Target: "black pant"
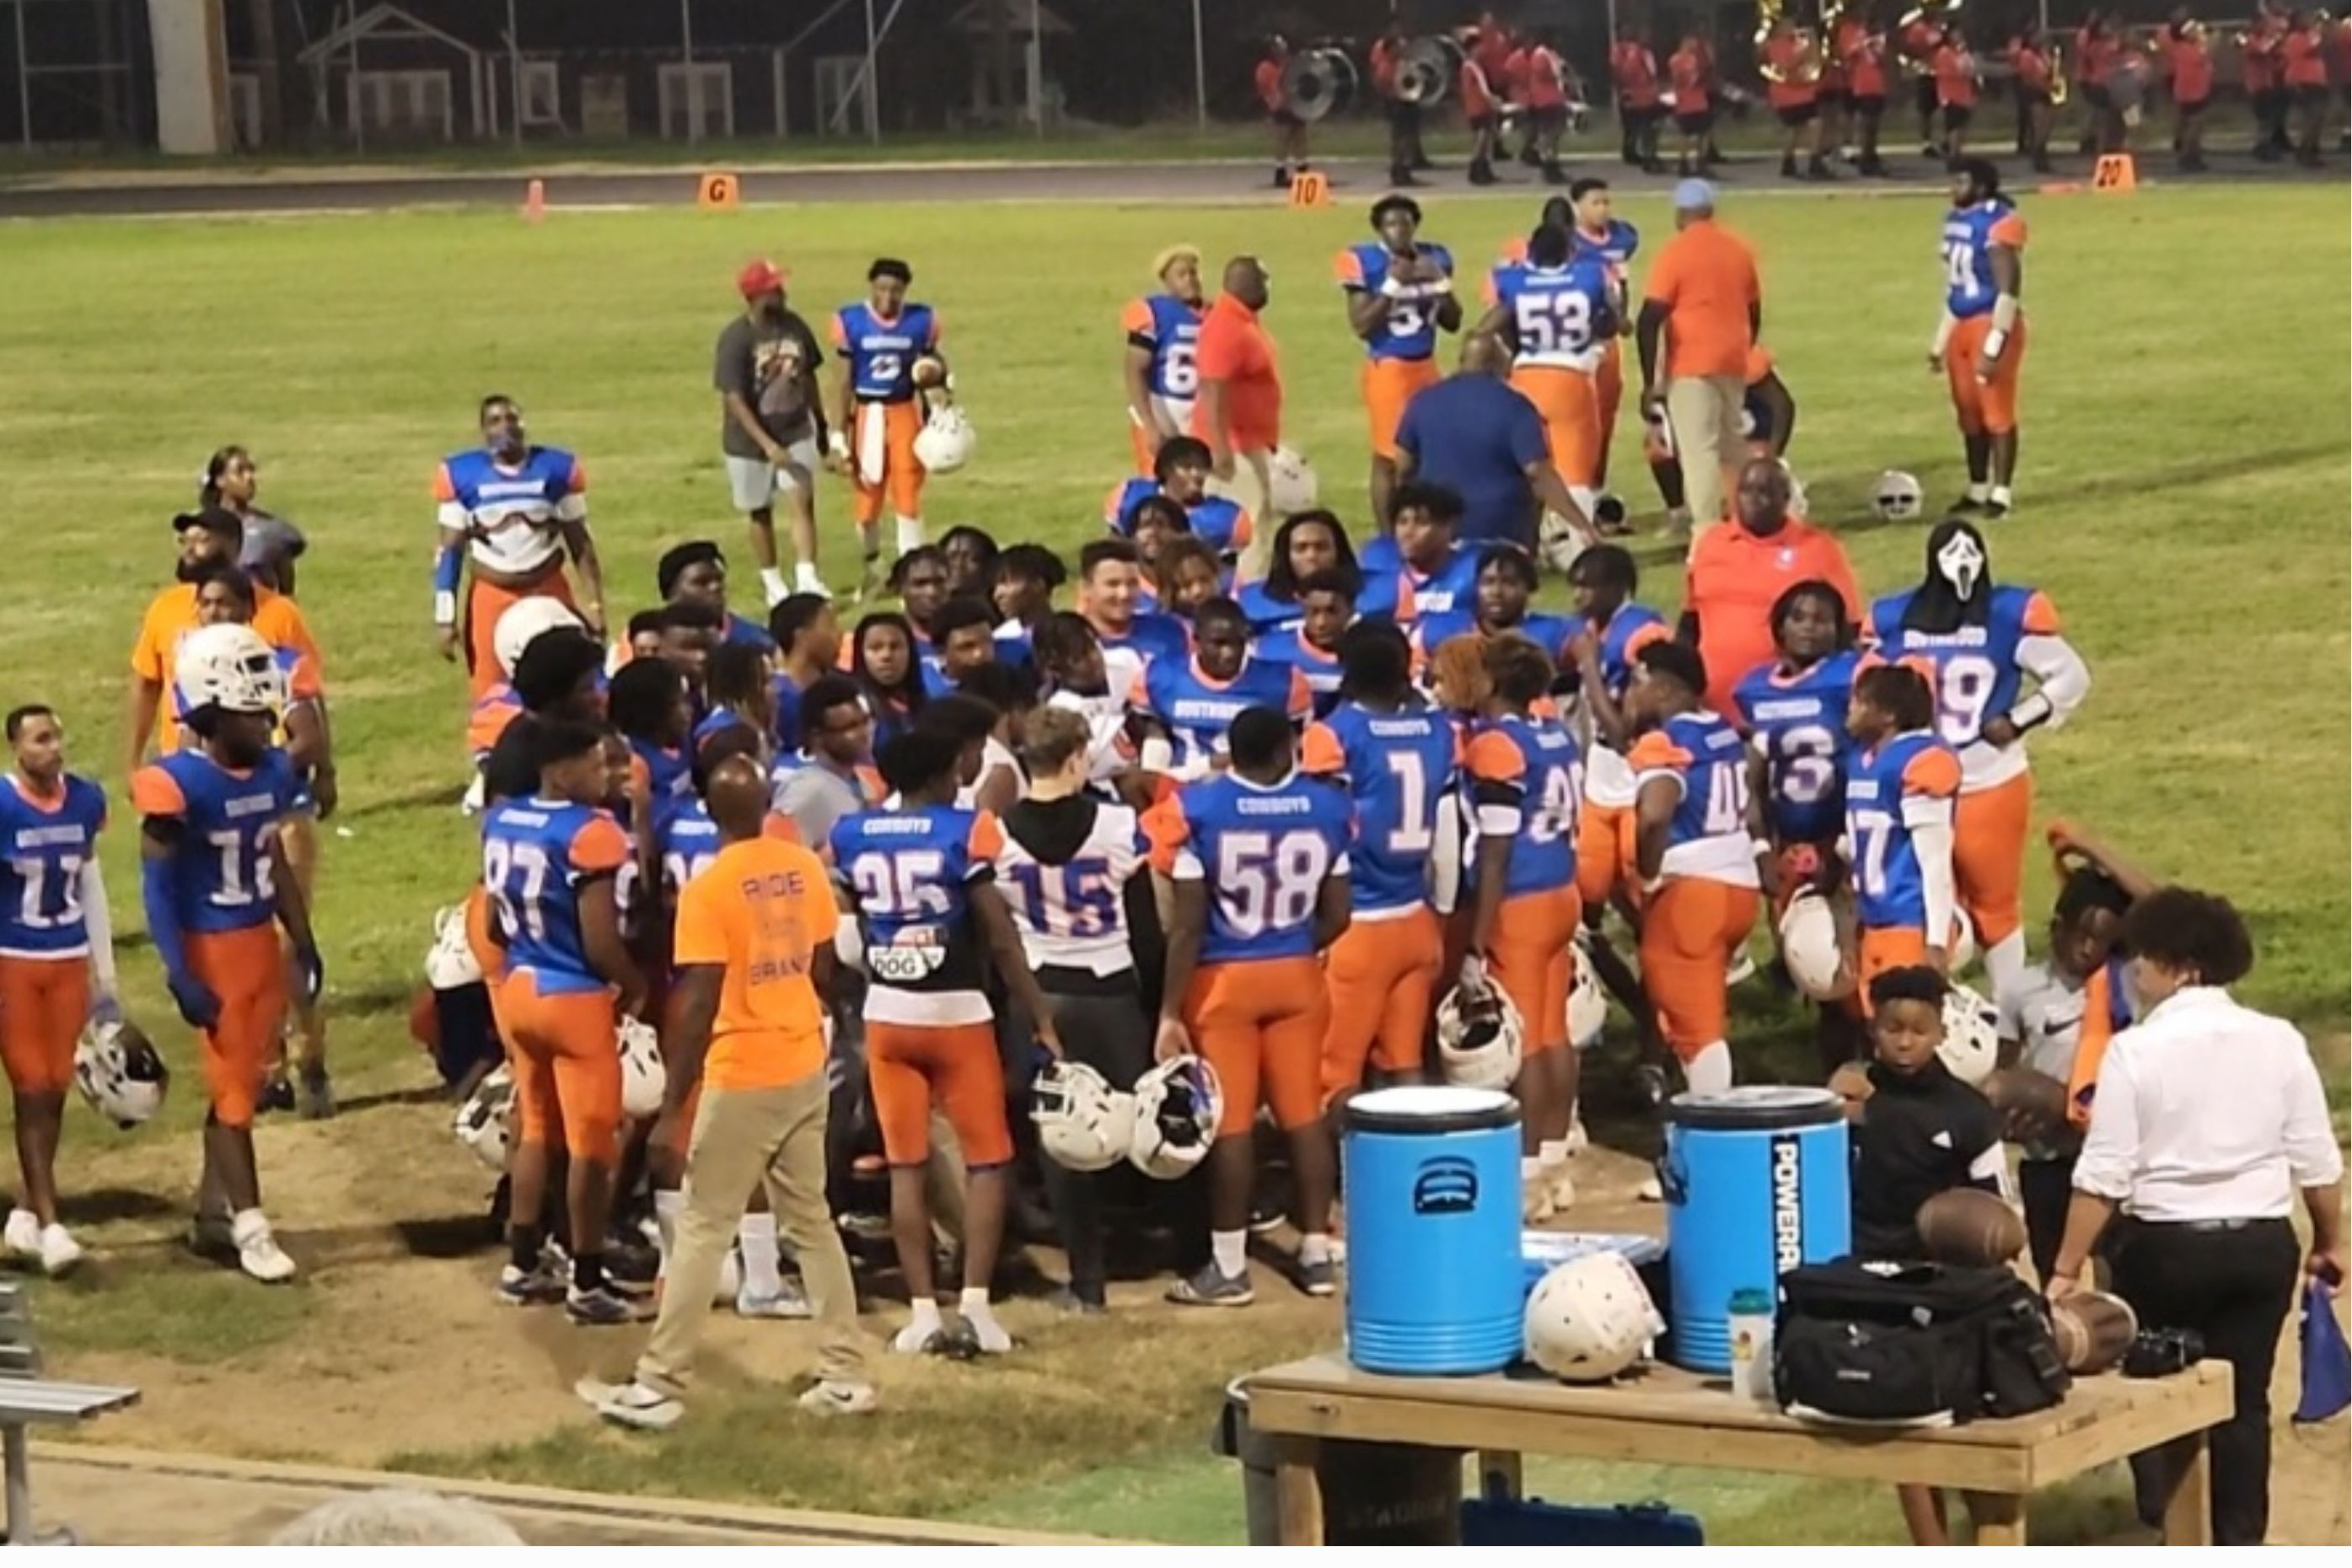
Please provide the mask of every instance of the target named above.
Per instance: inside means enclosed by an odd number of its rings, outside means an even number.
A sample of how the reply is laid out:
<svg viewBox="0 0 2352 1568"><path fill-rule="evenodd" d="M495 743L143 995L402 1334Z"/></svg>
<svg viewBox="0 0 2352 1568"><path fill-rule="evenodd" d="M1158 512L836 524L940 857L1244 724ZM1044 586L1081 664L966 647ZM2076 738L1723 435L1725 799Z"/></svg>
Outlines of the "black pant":
<svg viewBox="0 0 2352 1568"><path fill-rule="evenodd" d="M2226 1230L2127 1222L2114 1257L2114 1288L2137 1311L2141 1328L2187 1328L2202 1334L2208 1356L2230 1363L2233 1371L2234 1415L2210 1431L2211 1535L2216 1545L2260 1545L2269 1519L2270 1387L2279 1335L2295 1295L2301 1250L2288 1220L2273 1218ZM2140 1516L2150 1522L2160 1517L2172 1479L2188 1457L2177 1444L2134 1457L2132 1463Z"/></svg>
<svg viewBox="0 0 2352 1568"><path fill-rule="evenodd" d="M1039 981L1069 1059L1097 1068L1115 1090L1129 1091L1152 1063L1152 1026L1141 1005L1133 972L1107 983L1073 971L1041 970ZM1100 1173L1076 1173L1045 1157L1040 1160L1045 1188L1068 1258L1073 1293L1099 1301L1107 1275L1100 1213L1100 1187L1104 1181L1118 1179L1118 1167Z"/></svg>
<svg viewBox="0 0 2352 1568"><path fill-rule="evenodd" d="M2021 1160L2017 1168L2018 1187L2029 1238L2029 1251L2039 1279L2046 1286L2053 1274L2071 1201L2074 1156L2069 1155L2061 1159Z"/></svg>

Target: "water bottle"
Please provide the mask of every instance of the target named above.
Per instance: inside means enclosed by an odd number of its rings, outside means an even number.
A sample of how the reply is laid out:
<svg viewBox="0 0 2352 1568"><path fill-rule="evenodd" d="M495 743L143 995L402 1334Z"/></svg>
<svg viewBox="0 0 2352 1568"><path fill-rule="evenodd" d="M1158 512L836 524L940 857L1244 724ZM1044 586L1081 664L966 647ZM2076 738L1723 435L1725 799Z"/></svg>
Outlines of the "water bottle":
<svg viewBox="0 0 2352 1568"><path fill-rule="evenodd" d="M1733 1292L1728 1303L1727 1328L1731 1349L1731 1384L1735 1394L1769 1409L1779 1409L1772 1363L1773 1315L1771 1292L1761 1289L1743 1289Z"/></svg>

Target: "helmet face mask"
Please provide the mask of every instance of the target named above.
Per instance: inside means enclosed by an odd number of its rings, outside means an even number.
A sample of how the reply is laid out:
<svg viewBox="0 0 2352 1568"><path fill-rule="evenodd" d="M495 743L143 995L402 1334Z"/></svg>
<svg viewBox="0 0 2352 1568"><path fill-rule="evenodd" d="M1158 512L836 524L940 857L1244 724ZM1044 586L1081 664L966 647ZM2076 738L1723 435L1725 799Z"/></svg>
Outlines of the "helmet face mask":
<svg viewBox="0 0 2352 1568"><path fill-rule="evenodd" d="M1437 1036L1444 1080L1457 1087L1507 1089L1517 1077L1524 1052L1525 1026L1516 1007L1499 988L1490 985L1475 990L1458 985L1441 1001L1437 1016Z"/></svg>
<svg viewBox="0 0 2352 1568"><path fill-rule="evenodd" d="M1135 1097L1111 1089L1100 1072L1085 1063L1058 1061L1041 1072L1032 1089L1031 1116L1038 1130L1040 1145L1046 1155L1066 1169L1088 1173L1111 1167L1129 1155L1134 1139Z"/></svg>
<svg viewBox="0 0 2352 1568"><path fill-rule="evenodd" d="M1222 1089L1213 1070L1198 1056L1182 1056L1160 1063L1138 1080L1134 1096L1132 1133L1128 1154L1129 1162L1146 1175L1163 1180L1178 1179L1204 1161L1216 1140L1223 1109Z"/></svg>
<svg viewBox="0 0 2352 1568"><path fill-rule="evenodd" d="M1992 1005L1972 988L1955 984L1948 991L1943 1009L1944 1039L1937 1054L1952 1076L1973 1088L1981 1084L1999 1064L1999 1014Z"/></svg>
<svg viewBox="0 0 2352 1568"><path fill-rule="evenodd" d="M936 474L954 473L967 465L976 447L976 433L961 405L943 404L934 408L914 439L914 455L927 472Z"/></svg>
<svg viewBox="0 0 2352 1568"><path fill-rule="evenodd" d="M509 1069L503 1063L486 1075L452 1116L455 1137L488 1169L502 1172L506 1169L513 1138L515 1089Z"/></svg>
<svg viewBox="0 0 2352 1568"><path fill-rule="evenodd" d="M93 1023L85 1028L76 1047L74 1081L88 1103L102 1116L125 1130L149 1121L164 1101L171 1076L159 1053L142 1031L127 1020Z"/></svg>
<svg viewBox="0 0 2352 1568"><path fill-rule="evenodd" d="M624 1017L617 1030L617 1045L623 1070L622 1110L628 1118L640 1120L657 1116L662 1111L667 1092L667 1074L656 1030L638 1019Z"/></svg>
<svg viewBox="0 0 2352 1568"><path fill-rule="evenodd" d="M1666 1327L1635 1269L1622 1253L1605 1249L1570 1259L1548 1271L1526 1301L1523 1344L1528 1360L1552 1375L1571 1383L1604 1383L1632 1370L1649 1356L1653 1342Z"/></svg>

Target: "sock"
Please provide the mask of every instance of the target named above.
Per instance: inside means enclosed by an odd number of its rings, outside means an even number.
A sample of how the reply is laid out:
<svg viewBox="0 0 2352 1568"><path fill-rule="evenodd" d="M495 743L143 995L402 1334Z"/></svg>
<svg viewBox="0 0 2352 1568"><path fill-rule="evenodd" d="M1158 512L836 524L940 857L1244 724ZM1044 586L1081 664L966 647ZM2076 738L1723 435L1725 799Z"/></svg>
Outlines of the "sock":
<svg viewBox="0 0 2352 1568"><path fill-rule="evenodd" d="M960 1311L981 1350L986 1353L1002 1353L1013 1348L1010 1332L994 1317L987 1289L983 1287L965 1287L960 1296Z"/></svg>
<svg viewBox="0 0 2352 1568"><path fill-rule="evenodd" d="M760 575L767 603L772 606L789 595L786 582L782 570L776 567L762 567Z"/></svg>
<svg viewBox="0 0 2352 1568"><path fill-rule="evenodd" d="M919 547L924 543L924 528L921 519L900 514L896 516L897 551L900 555Z"/></svg>
<svg viewBox="0 0 2352 1568"><path fill-rule="evenodd" d="M537 1225L514 1224L509 1227L509 1263L518 1272L527 1274L537 1268L543 1249L544 1233Z"/></svg>
<svg viewBox="0 0 2352 1568"><path fill-rule="evenodd" d="M1563 1138L1557 1140L1544 1140L1539 1143L1537 1159L1539 1167L1553 1167L1564 1163L1569 1157L1569 1141Z"/></svg>
<svg viewBox="0 0 2352 1568"><path fill-rule="evenodd" d="M910 1302L910 1319L901 1336L925 1336L939 1331L942 1325L937 1300L927 1297Z"/></svg>
<svg viewBox="0 0 2352 1568"><path fill-rule="evenodd" d="M2013 505L2013 497L2011 486L1996 484L1990 488L1989 500L1990 503L2007 509Z"/></svg>
<svg viewBox="0 0 2352 1568"><path fill-rule="evenodd" d="M1239 1278L1246 1268L1245 1256L1246 1230L1229 1231L1212 1231L1211 1237L1213 1261L1218 1272L1227 1278Z"/></svg>
<svg viewBox="0 0 2352 1568"><path fill-rule="evenodd" d="M1689 1090L1696 1093L1713 1093L1729 1089L1733 1081L1733 1064L1726 1042L1715 1041L1702 1047L1685 1063L1685 1075Z"/></svg>
<svg viewBox="0 0 2352 1568"><path fill-rule="evenodd" d="M1533 1183L1541 1175L1542 1163L1539 1155L1523 1154L1519 1162L1520 1173L1523 1186Z"/></svg>
<svg viewBox="0 0 2352 1568"><path fill-rule="evenodd" d="M1328 1235L1321 1233L1308 1233L1302 1237L1298 1252L1300 1263L1311 1266L1328 1263L1331 1256L1331 1241Z"/></svg>
<svg viewBox="0 0 2352 1568"><path fill-rule="evenodd" d="M742 1258L742 1284L747 1292L756 1297L772 1297L781 1293L782 1287L779 1264L779 1247L775 1218L772 1213L745 1214L738 1223L738 1244Z"/></svg>
<svg viewBox="0 0 2352 1568"><path fill-rule="evenodd" d="M795 591L823 595L828 594L827 585L814 563L808 561L803 561L797 565Z"/></svg>
<svg viewBox="0 0 2352 1568"><path fill-rule="evenodd" d="M601 1251L593 1253L575 1253L572 1259L571 1289L575 1294L585 1295L603 1289L606 1282Z"/></svg>
<svg viewBox="0 0 2352 1568"><path fill-rule="evenodd" d="M684 1209L684 1195L682 1190L656 1190L653 1195L654 1214L658 1233L657 1245L665 1272L675 1246L677 1222Z"/></svg>
<svg viewBox="0 0 2352 1568"><path fill-rule="evenodd" d="M1988 482L1978 480L1971 480L1966 489L1966 499L1972 502L1981 504L1990 499L1990 488Z"/></svg>

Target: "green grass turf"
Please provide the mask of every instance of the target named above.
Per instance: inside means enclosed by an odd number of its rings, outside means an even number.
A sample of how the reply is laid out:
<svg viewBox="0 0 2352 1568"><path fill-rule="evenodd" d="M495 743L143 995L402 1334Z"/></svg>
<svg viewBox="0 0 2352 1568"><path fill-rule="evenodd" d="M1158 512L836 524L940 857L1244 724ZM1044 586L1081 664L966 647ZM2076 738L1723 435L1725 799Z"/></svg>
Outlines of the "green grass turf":
<svg viewBox="0 0 2352 1568"><path fill-rule="evenodd" d="M81 221L10 226L0 336L0 444L12 457L17 613L0 621L0 701L49 700L67 713L79 761L118 793L125 658L142 605L170 571L169 518L213 446L244 441L264 464L265 501L310 531L300 595L325 647L346 782L321 899L339 1079L347 1094L386 1095L419 1080L399 1016L436 907L465 884L473 840L449 804L462 775L462 679L432 658L427 610L433 462L470 440L476 398L496 389L523 400L537 437L583 453L617 617L651 598L650 563L667 543L712 533L742 557L718 459L707 361L738 263L757 252L789 262L804 310L854 298L873 253L905 254L938 307L982 443L974 467L931 488L930 518L1068 547L1087 536L1126 452L1113 321L1154 248L1176 238L1268 258L1289 388L1289 426L1344 513L1359 516L1365 440L1328 255L1360 231L1358 213L995 206L566 215L536 227L487 213L228 221ZM2159 872L2228 890L2250 913L2263 956L2243 994L2312 1029L2340 1093L2347 953L2345 206L2338 192L2268 187L2031 200L2022 513L1992 531L1996 574L2048 589L2096 675L2077 723L2035 740L2040 819L2059 809L2095 824ZM1234 1528L1230 1479L1200 1455L1217 1379L1296 1349L1244 1342L1240 1324L1214 1358L1177 1355L1126 1390L1127 1408L1065 1409L997 1458L965 1468L988 1397L956 1398L893 1436L812 1447L787 1477L721 1458L777 1421L772 1396L715 1397L706 1430L653 1469L611 1463L613 1439L573 1428L499 1454L443 1453L443 1468L1200 1538ZM1940 497L1961 481L1943 391L1920 361L1937 309L1937 204L1925 198L1746 200L1734 190L1726 216L1758 242L1767 279L1766 334L1801 406L1792 458L1874 591L1916 578L1920 531L1871 524L1864 498L1881 468L1911 468ZM113 1260L103 1286L45 1293L60 1343L205 1363L261 1357L318 1310L314 1297L217 1292L158 1251ZM132 1000L183 1072L164 1126L120 1139L77 1111L65 1171L69 1190L183 1202L199 1105L192 1048L164 1003L148 954L125 952ZM1893 1528L1884 1499L1822 1486L1720 1491L1682 1476L1646 1489L1722 1504L1711 1525L1736 1539L1872 1539ZM1428 231L1472 266L1532 216L1527 195L1433 198ZM107 849L121 925L137 926L131 823L121 815ZM399 1177L370 1120L436 1114L401 1107L341 1123L372 1180ZM2212 234L2260 237L2258 287L2213 275ZM851 574L841 492L827 484L824 531L836 583ZM1740 1034L1778 1051L1799 1026L1771 1008L1748 1014ZM1622 429L1619 484L1643 510L1655 503ZM1653 599L1676 596L1669 552L1648 550ZM1644 200L1627 211L1658 244L1667 215ZM2041 908L2051 884L2037 855L2029 896Z"/></svg>

